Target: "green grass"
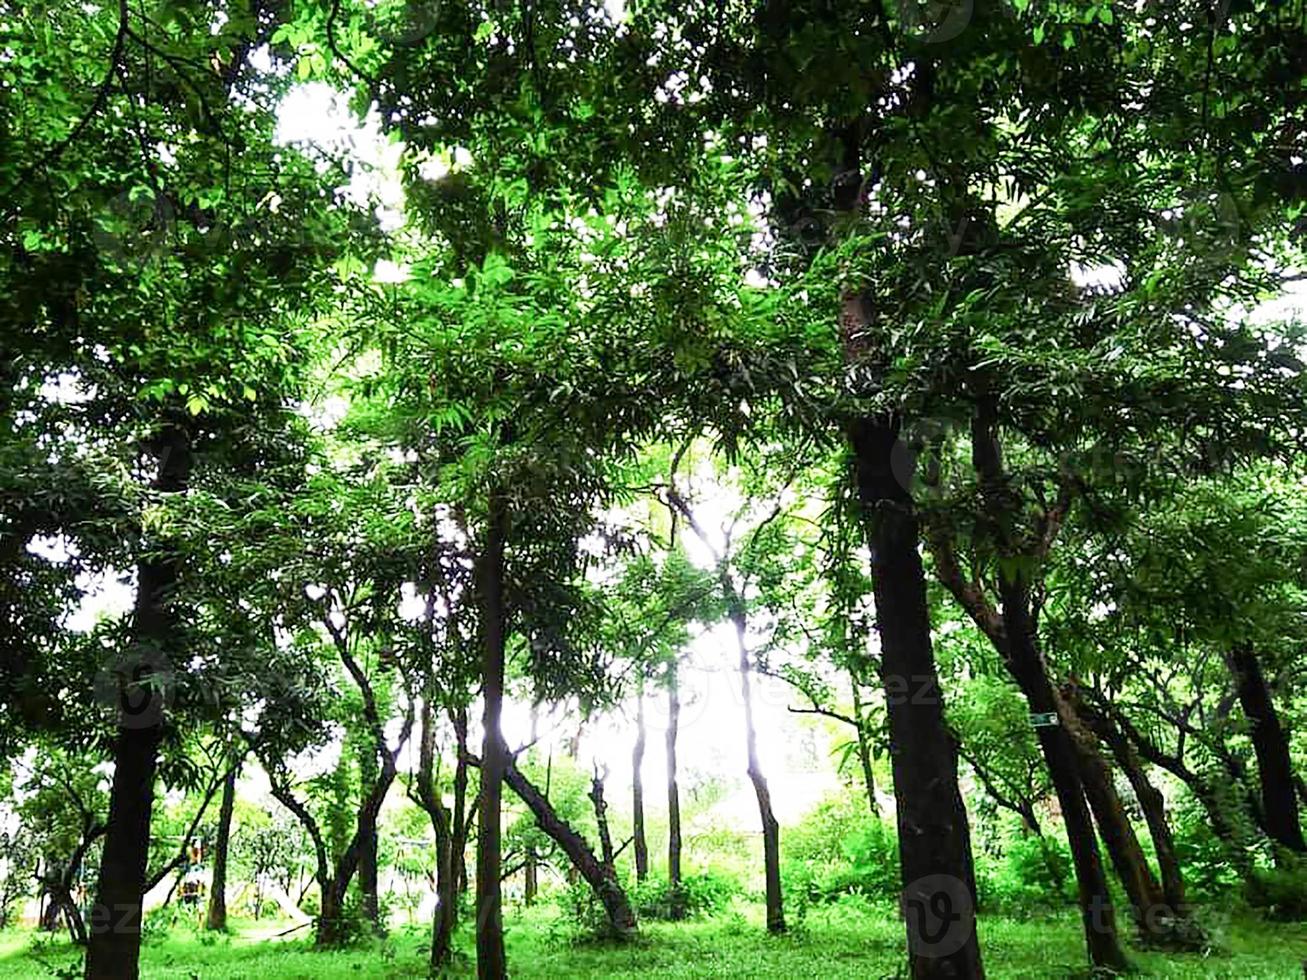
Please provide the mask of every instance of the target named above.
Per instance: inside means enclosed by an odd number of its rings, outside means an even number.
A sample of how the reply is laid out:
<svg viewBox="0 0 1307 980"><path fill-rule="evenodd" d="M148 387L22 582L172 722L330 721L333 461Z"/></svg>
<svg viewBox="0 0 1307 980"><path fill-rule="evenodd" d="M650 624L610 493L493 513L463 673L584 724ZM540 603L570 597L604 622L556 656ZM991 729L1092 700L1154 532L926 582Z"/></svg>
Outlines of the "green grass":
<svg viewBox="0 0 1307 980"><path fill-rule="evenodd" d="M896 977L901 967L902 927L892 916L838 907L813 911L793 934L775 939L764 935L757 919L734 912L711 920L681 924L645 923L639 942L623 947L574 940L551 908L536 909L526 916L509 916L507 937L511 971L514 978L677 978L706 977L861 980ZM426 929L416 927L399 930L389 939L361 949L317 953L299 936L271 939L281 924L240 922L233 936L201 937L185 927L145 944L142 975L153 980L330 980L424 976ZM1220 950L1205 956L1132 952L1141 975L1182 978L1302 978L1307 952L1307 924L1276 924L1237 918L1216 930ZM988 976L999 978L1053 978L1085 975L1083 945L1074 914L1039 920L985 919L981 925ZM31 933L13 931L0 935L0 978L57 977L77 968L78 956L65 942L33 944ZM471 973L465 934L463 959L454 976Z"/></svg>

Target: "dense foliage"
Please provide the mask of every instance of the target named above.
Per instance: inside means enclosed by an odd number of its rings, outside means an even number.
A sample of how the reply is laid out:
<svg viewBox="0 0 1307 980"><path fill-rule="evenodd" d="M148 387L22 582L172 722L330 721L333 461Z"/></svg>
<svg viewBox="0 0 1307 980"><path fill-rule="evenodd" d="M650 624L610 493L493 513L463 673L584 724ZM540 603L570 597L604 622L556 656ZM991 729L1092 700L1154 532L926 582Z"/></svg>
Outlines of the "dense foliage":
<svg viewBox="0 0 1307 980"><path fill-rule="evenodd" d="M378 976L421 929L423 970L501 977L596 935L614 964L670 949L688 976L756 929L814 961L877 934L864 968L928 978L1018 974L1007 939L1080 931L1090 970L1188 969L1306 919L1307 337L1297 315L1307 186L1307 10L1301 0L1106 0L451 3L438 0L176 0L0 3L0 887L0 929L25 930L16 961L90 978L136 978L156 948L244 931Z"/></svg>

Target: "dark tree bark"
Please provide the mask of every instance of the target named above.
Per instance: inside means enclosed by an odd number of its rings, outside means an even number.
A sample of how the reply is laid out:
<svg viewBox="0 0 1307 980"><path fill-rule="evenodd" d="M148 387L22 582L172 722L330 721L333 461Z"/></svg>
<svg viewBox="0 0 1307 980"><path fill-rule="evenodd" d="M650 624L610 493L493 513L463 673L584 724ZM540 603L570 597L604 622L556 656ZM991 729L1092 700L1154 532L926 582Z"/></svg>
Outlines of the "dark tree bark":
<svg viewBox="0 0 1307 980"><path fill-rule="evenodd" d="M967 931L965 943L945 956L934 956L931 939L938 924L929 922L925 914L906 916L911 976L916 980L983 977L984 973L975 926L975 882L967 815L957 779L957 755L953 737L947 729L931 641L924 569L918 551L920 532L912 498L890 467L898 432L898 420L859 418L848 426L859 496L865 516L880 639L882 683L885 687L904 901L922 910L939 907L941 901L955 906L948 914L962 915L955 928ZM845 334L867 328L860 298L851 295L845 299ZM955 883L949 891L937 885L946 881ZM930 894L918 894L924 884Z"/></svg>
<svg viewBox="0 0 1307 980"><path fill-rule="evenodd" d="M1302 831L1288 738L1275 706L1258 658L1249 646L1237 646L1226 656L1229 668L1235 680L1240 704L1251 728L1250 733L1257 759L1261 793L1261 807L1266 833L1278 847L1296 854L1307 854L1307 846Z"/></svg>
<svg viewBox="0 0 1307 980"><path fill-rule="evenodd" d="M613 938L625 940L634 938L638 933L637 921L628 899L612 867L596 856L585 839L560 818L549 800L524 776L509 756L506 760L504 778L516 795L528 806L542 831L558 844L580 876L589 884L605 908Z"/></svg>
<svg viewBox="0 0 1307 980"><path fill-rule="evenodd" d="M992 398L981 392L972 426L972 463L979 478L985 509L985 521L1003 556L1017 559L1011 568L999 570L1000 612L975 609L979 599L966 597L950 556L939 562L942 575L1000 653L1032 712L1058 719L1058 698L1034 630L1029 577L1020 563L1029 557L1015 553L1008 541L1008 487L998 440L996 408ZM1115 915L1078 766L1079 761L1070 736L1062 724L1046 724L1035 729L1061 808L1077 878L1081 914L1090 960L1095 967L1120 972L1130 968L1117 932Z"/></svg>
<svg viewBox="0 0 1307 980"><path fill-rule="evenodd" d="M766 920L768 932L775 934L784 932L786 927L783 909L783 895L780 871L779 826L774 814L768 785L760 765L754 719L751 681L752 665L747 643L747 626L745 616L732 587L731 594L736 606L730 615L736 634L746 730L747 772L754 789L759 809L763 837L766 896Z"/></svg>
<svg viewBox="0 0 1307 980"><path fill-rule="evenodd" d="M1167 908L1161 885L1153 873L1117 790L1111 769L1103 758L1097 741L1083 725L1072 707L1058 696L1059 721L1067 730L1077 755L1079 771L1087 799L1115 872L1130 902L1135 924L1142 938L1150 942L1168 941L1174 933L1173 925L1181 910Z"/></svg>
<svg viewBox="0 0 1307 980"><path fill-rule="evenodd" d="M205 924L206 930L225 931L227 926L226 888L229 848L234 807L236 784L240 767L238 763L229 770L224 779L214 851L212 879Z"/></svg>
<svg viewBox="0 0 1307 980"><path fill-rule="evenodd" d="M364 918L370 923L374 932L379 935L384 935L386 929L380 918L378 854L378 831L375 821L369 821L367 825L361 829L359 867L358 874L362 913Z"/></svg>
<svg viewBox="0 0 1307 980"><path fill-rule="evenodd" d="M1130 967L1118 937L1115 915L1094 834L1094 828L1071 739L1060 724L1038 728L1037 734L1059 801L1076 872L1082 918L1090 958L1095 967L1122 972ZM1003 597L1003 616L1009 641L1011 670L1033 713L1057 715L1057 704L1044 661L1035 643L1030 622L1027 589L1019 574L1006 578L1001 586Z"/></svg>
<svg viewBox="0 0 1307 980"><path fill-rule="evenodd" d="M1101 713L1090 707L1075 689L1071 687L1068 701L1079 716L1109 749L1130 783L1142 810L1157 855L1164 901L1171 909L1182 910L1187 907L1182 870L1165 808L1165 801L1161 792L1150 780L1137 751L1117 726Z"/></svg>
<svg viewBox="0 0 1307 980"><path fill-rule="evenodd" d="M138 581L128 656L129 681L120 689L121 710L114 750L114 773L96 900L91 911L85 974L87 980L135 980L139 973L142 902L146 881L155 775L165 720L163 697L157 686L165 652L182 632L171 600L179 579L181 557L164 546L138 563ZM185 491L192 462L190 441L181 429L170 424L163 429L155 449L159 464L153 490L173 494Z"/></svg>
<svg viewBox="0 0 1307 980"><path fill-rule="evenodd" d="M916 980L984 977L984 970L975 925L975 879L967 815L958 782L956 745L946 725L931 638L925 573L919 552L920 528L906 470L896 475L893 466L901 419L891 416L861 416L848 421L846 428L871 559L877 626L881 643L881 676L886 689L890 753L895 796L910 974ZM842 297L839 332L847 363L861 365L875 318L860 293L849 291ZM855 214L862 205L862 167L857 126L840 133L844 148L843 170L835 186L835 207L840 213ZM931 920L927 910L946 908L949 922ZM940 927L951 948L943 956L934 931Z"/></svg>
<svg viewBox="0 0 1307 980"><path fill-rule="evenodd" d="M454 858L455 834L453 817L441 798L435 779L436 735L430 686L424 699L421 715L421 734L419 746L419 764L413 795L430 819L436 840L436 882L437 904L433 919L430 967L431 975L437 975L449 962L452 952L452 937L457 925L457 872Z"/></svg>
<svg viewBox="0 0 1307 980"><path fill-rule="evenodd" d="M679 799L677 752L677 742L679 735L680 704L678 670L677 665L674 661L668 665L668 724L666 735L668 820L668 874L671 903L670 913L673 920L685 917L685 909L681 894L682 871L681 867L682 839Z"/></svg>
<svg viewBox="0 0 1307 980"><path fill-rule="evenodd" d="M644 795L642 769L646 748L646 723L644 705L644 686L641 678L637 699L637 713L636 718L637 734L632 756L633 774L632 794L633 818L633 846L637 881L644 881L648 874L648 850L645 828Z"/></svg>
<svg viewBox="0 0 1307 980"><path fill-rule="evenodd" d="M503 934L501 898L501 807L504 772L508 758L501 731L501 722L505 666L506 620L503 592L506 522L503 501L492 498L484 548L476 563L475 576L482 623L483 746L482 750L477 852L476 901L477 914L476 929L477 968L479 980L502 980L507 974Z"/></svg>
<svg viewBox="0 0 1307 980"><path fill-rule="evenodd" d="M605 798L605 776L596 768L592 778L590 797L595 815L601 848L601 860L608 873L615 877L615 854L607 814L608 807Z"/></svg>

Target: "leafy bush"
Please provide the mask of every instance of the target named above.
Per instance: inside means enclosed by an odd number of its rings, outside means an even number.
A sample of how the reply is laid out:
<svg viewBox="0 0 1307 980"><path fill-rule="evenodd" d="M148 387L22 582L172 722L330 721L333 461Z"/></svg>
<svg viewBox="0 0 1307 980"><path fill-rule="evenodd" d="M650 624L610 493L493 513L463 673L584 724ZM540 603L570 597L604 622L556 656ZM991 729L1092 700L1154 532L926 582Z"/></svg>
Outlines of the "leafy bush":
<svg viewBox="0 0 1307 980"><path fill-rule="evenodd" d="M802 910L809 902L829 902L843 895L856 895L874 899L896 899L899 891L897 841L891 827L868 812L865 800L851 794L838 794L824 800L796 826L786 831L783 850L787 858L783 873L791 905Z"/></svg>
<svg viewBox="0 0 1307 980"><path fill-rule="evenodd" d="M743 889L736 878L718 871L706 871L683 876L678 893L666 878L651 877L636 885L630 896L638 917L659 920L674 919L678 901L684 917L698 917L722 912Z"/></svg>
<svg viewBox="0 0 1307 980"><path fill-rule="evenodd" d="M608 922L606 912L592 889L586 882L578 880L555 892L553 897L561 912L563 920L569 924L575 934L592 937L603 932Z"/></svg>
<svg viewBox="0 0 1307 980"><path fill-rule="evenodd" d="M1250 905L1261 910L1268 918L1279 921L1307 921L1307 862L1296 862L1291 865L1270 869L1256 869L1247 881L1246 896Z"/></svg>
<svg viewBox="0 0 1307 980"><path fill-rule="evenodd" d="M1008 913L1025 913L1059 907L1075 899L1075 881L1070 855L1064 842L1058 837L1041 838L1032 835L1014 837L1005 844L1001 858L977 861L977 887L980 909L988 911L1000 911Z"/></svg>
<svg viewBox="0 0 1307 980"><path fill-rule="evenodd" d="M1215 899L1228 894L1243 882L1244 876L1231 859L1228 847L1212 830L1206 814L1196 802L1186 796L1176 810L1173 822L1173 832L1177 854L1184 871L1187 890L1191 897ZM1254 837L1251 828L1247 828L1249 838ZM1232 809L1231 813L1238 820L1237 811Z"/></svg>

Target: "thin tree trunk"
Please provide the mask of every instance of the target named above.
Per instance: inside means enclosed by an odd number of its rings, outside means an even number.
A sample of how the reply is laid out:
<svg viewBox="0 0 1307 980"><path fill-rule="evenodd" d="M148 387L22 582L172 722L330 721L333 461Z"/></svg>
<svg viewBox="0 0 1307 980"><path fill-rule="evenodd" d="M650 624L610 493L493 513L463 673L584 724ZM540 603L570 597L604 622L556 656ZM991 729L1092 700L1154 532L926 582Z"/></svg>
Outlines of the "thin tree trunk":
<svg viewBox="0 0 1307 980"><path fill-rule="evenodd" d="M1250 647L1241 645L1230 651L1227 660L1236 684L1240 704L1251 727L1250 733L1257 759L1265 830L1278 847L1297 854L1307 853L1301 825L1288 738L1275 706L1258 658ZM1277 853L1277 861L1283 858Z"/></svg>
<svg viewBox="0 0 1307 980"><path fill-rule="evenodd" d="M451 842L457 895L466 895L468 888L466 850L469 837L471 816L468 812L468 723L466 707L460 706L450 713L455 733L458 756L456 763L454 782L454 798L451 828L453 834Z"/></svg>
<svg viewBox="0 0 1307 980"><path fill-rule="evenodd" d="M1073 708L1059 695L1058 700L1059 721L1067 730L1077 755L1080 776L1100 835L1118 878L1130 902L1135 924L1142 938L1150 943L1169 942L1175 937L1174 926L1182 911L1168 907L1161 885L1153 873L1117 790L1112 772L1101 754L1097 740L1085 729Z"/></svg>
<svg viewBox="0 0 1307 980"><path fill-rule="evenodd" d="M646 746L646 725L644 703L644 683L641 677L637 694L637 712L636 716L637 734L632 756L633 774L632 794L633 818L633 843L637 881L643 882L648 876L648 850L645 830L644 797L642 770Z"/></svg>
<svg viewBox="0 0 1307 980"><path fill-rule="evenodd" d="M422 731L419 746L419 766L416 781L416 799L429 816L436 840L436 882L437 904L433 919L430 958L431 974L436 975L449 962L452 952L452 937L457 924L457 882L454 849L455 834L449 810L444 805L435 781L436 734L430 688L423 700L421 717Z"/></svg>
<svg viewBox="0 0 1307 980"><path fill-rule="evenodd" d="M539 860L534 846L528 844L524 867L524 902L527 907L533 907L538 893Z"/></svg>
<svg viewBox="0 0 1307 980"><path fill-rule="evenodd" d="M1076 872L1083 925L1090 959L1095 967L1123 972L1130 966L1118 937L1114 911L1094 833L1094 827L1077 766L1077 757L1069 735L1060 724L1038 727L1037 734L1059 801ZM1035 644L1028 615L1028 598L1025 585L1017 575L1004 579L1001 588L1003 595L1003 611L1009 643L1011 669L1032 713L1056 716L1057 705L1042 657Z"/></svg>
<svg viewBox="0 0 1307 980"><path fill-rule="evenodd" d="M674 661L668 664L668 723L666 737L668 820L668 875L670 895L670 915L673 920L684 918L685 912L683 897L681 893L682 873L681 865L682 843L678 780L677 743L679 732L680 704L678 666Z"/></svg>
<svg viewBox="0 0 1307 980"><path fill-rule="evenodd" d="M507 975L503 934L501 896L501 806L504 771L508 758L501 731L501 722L505 663L506 621L503 593L505 526L504 503L492 497L484 549L476 564L476 585L481 612L482 627L483 738L477 856L476 895L477 920L476 925L477 968L479 980L503 980Z"/></svg>
<svg viewBox="0 0 1307 980"><path fill-rule="evenodd" d="M870 810L873 817L879 818L880 813L876 795L876 786L873 768L872 748L866 725L860 688L857 678L853 676L852 683L854 717L857 722L856 731L858 754L863 776L865 789Z"/></svg>
<svg viewBox="0 0 1307 980"><path fill-rule="evenodd" d="M139 974L142 903L147 870L155 776L164 723L162 695L158 689L164 651L176 642L181 630L171 600L179 578L180 558L165 549L161 555L140 560L129 657L130 686L120 690L121 708L114 754L114 773L96 898L91 915L85 971L86 980L134 980ZM163 429L158 450L159 467L153 487L157 492L175 494L186 489L191 463L191 448L185 433L171 425Z"/></svg>
<svg viewBox="0 0 1307 980"><path fill-rule="evenodd" d="M220 805L219 818L214 850L213 870L205 928L214 931L225 931L227 927L226 889L229 847L239 765L233 765L224 778L223 793Z"/></svg>
<svg viewBox="0 0 1307 980"><path fill-rule="evenodd" d="M779 826L774 814L768 785L760 765L754 719L751 681L752 665L747 643L747 626L744 612L737 606L731 616L736 634L746 730L747 772L756 794L762 827L766 892L766 919L768 931L774 934L784 932L786 928L783 907L783 896L780 871Z"/></svg>
<svg viewBox="0 0 1307 980"><path fill-rule="evenodd" d="M597 828L600 840L602 863L609 873L615 876L615 854L607 814L608 809L604 794L605 790L605 779L601 772L596 768L592 778L590 797L595 815Z"/></svg>

